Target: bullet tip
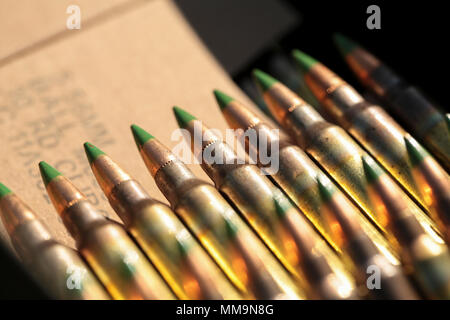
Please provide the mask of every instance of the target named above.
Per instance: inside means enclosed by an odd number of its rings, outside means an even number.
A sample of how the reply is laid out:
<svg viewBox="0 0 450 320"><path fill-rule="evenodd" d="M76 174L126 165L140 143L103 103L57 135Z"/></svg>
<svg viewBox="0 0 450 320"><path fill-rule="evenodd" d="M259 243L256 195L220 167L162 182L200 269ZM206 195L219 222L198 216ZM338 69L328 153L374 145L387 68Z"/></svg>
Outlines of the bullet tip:
<svg viewBox="0 0 450 320"><path fill-rule="evenodd" d="M237 228L233 222L227 219L225 219L225 222L227 233L230 238L234 238L237 232Z"/></svg>
<svg viewBox="0 0 450 320"><path fill-rule="evenodd" d="M303 74L308 72L314 65L318 63L318 61L305 53L297 49L296 49L292 51L292 55L297 65L300 69L300 70Z"/></svg>
<svg viewBox="0 0 450 320"><path fill-rule="evenodd" d="M345 57L346 55L350 53L356 48L359 46L357 43L351 40L347 37L340 33L335 33L333 36L333 40L341 55Z"/></svg>
<svg viewBox="0 0 450 320"><path fill-rule="evenodd" d="M317 182L320 195L324 202L328 202L332 198L335 191L334 187L330 182L329 180L324 177L319 175L316 179Z"/></svg>
<svg viewBox="0 0 450 320"><path fill-rule="evenodd" d="M174 114L180 128L185 128L190 121L198 119L184 110L176 106L174 106L173 109Z"/></svg>
<svg viewBox="0 0 450 320"><path fill-rule="evenodd" d="M154 137L146 131L140 127L134 124L131 126L132 133L136 144L138 148L140 148L148 141L155 138Z"/></svg>
<svg viewBox="0 0 450 320"><path fill-rule="evenodd" d="M258 69L253 69L252 74L259 88L264 92L268 90L274 84L279 81L274 78L268 74Z"/></svg>
<svg viewBox="0 0 450 320"><path fill-rule="evenodd" d="M39 167L42 178L45 185L46 186L55 178L61 175L61 173L47 163L43 161L42 161L40 162L39 163Z"/></svg>
<svg viewBox="0 0 450 320"><path fill-rule="evenodd" d="M214 90L213 92L217 102L218 103L221 110L224 110L228 104L234 100L234 99L222 92L218 90Z"/></svg>
<svg viewBox="0 0 450 320"><path fill-rule="evenodd" d="M13 192L12 191L4 185L5 184L0 183L0 199L9 194Z"/></svg>
<svg viewBox="0 0 450 320"><path fill-rule="evenodd" d="M413 138L410 136L405 136L404 139L406 147L407 150L411 161L413 166L420 164L428 155L427 151Z"/></svg>
<svg viewBox="0 0 450 320"><path fill-rule="evenodd" d="M366 178L369 183L371 183L377 180L380 176L384 174L383 170L382 170L376 162L371 158L367 156L362 156L362 161L365 174Z"/></svg>
<svg viewBox="0 0 450 320"><path fill-rule="evenodd" d="M99 156L104 155L105 155L105 153L92 144L88 142L85 142L84 145L85 152L87 157L90 164L98 158Z"/></svg>
<svg viewBox="0 0 450 320"><path fill-rule="evenodd" d="M176 243L179 251L182 257L186 257L188 254L189 248L186 243L183 242L178 239L176 239Z"/></svg>
<svg viewBox="0 0 450 320"><path fill-rule="evenodd" d="M287 201L285 199L281 199L276 197L274 199L274 203L278 216L281 217L285 216L286 212L291 208L291 204Z"/></svg>

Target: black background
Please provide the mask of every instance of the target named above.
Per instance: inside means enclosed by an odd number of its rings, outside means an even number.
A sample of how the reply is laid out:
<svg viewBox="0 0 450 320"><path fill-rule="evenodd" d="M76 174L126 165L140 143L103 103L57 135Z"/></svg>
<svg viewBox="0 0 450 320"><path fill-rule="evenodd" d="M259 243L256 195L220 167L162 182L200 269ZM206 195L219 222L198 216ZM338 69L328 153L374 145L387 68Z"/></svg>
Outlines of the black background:
<svg viewBox="0 0 450 320"><path fill-rule="evenodd" d="M444 1L404 1L400 0L390 1L322 1L318 0L308 1L289 0L290 4L301 12L304 20L296 32L286 42L286 46L297 47L321 61L352 84L356 86L357 82L338 53L331 40L332 33L338 31L352 38L381 59L409 82L418 86L433 99L437 100L442 108L449 110L448 101L448 89L450 65L449 61L450 53L449 43L450 14ZM366 10L371 3L379 6L381 10L381 30L369 30L366 26L367 15Z"/></svg>

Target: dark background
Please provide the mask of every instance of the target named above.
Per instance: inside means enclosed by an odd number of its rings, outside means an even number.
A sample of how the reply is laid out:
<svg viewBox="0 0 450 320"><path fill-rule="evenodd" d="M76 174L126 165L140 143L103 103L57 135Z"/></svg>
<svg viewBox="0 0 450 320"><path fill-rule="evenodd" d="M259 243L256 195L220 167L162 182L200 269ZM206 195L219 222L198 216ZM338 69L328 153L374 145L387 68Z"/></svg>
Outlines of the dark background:
<svg viewBox="0 0 450 320"><path fill-rule="evenodd" d="M299 48L321 61L357 88L361 89L357 82L338 53L331 40L332 33L339 31L354 39L392 67L409 82L418 86L445 110L449 110L447 99L448 95L449 54L448 37L450 18L444 1L430 0L418 3L407 1L370 1L268 0L174 0L200 37L238 84L248 76L250 70L255 67L266 69L268 61L276 49L287 54L294 48ZM0 298L18 299L35 298L45 298L42 294L32 283L19 264L0 245ZM366 8L372 4L380 5L381 11L381 30L367 30L366 25Z"/></svg>
<svg viewBox="0 0 450 320"><path fill-rule="evenodd" d="M336 1L301 0L175 0L200 37L234 79L238 82L247 75L252 68L257 67L267 70L266 65L274 45L278 45L288 55L293 48L299 48L322 62L358 89L361 88L335 48L331 39L333 32L341 32L359 43L389 65L409 82L419 87L445 110L448 110L446 75L450 72L448 38L450 15L443 1L431 0L421 2L397 0L385 1L346 0ZM377 4L381 9L381 30L368 30L365 22L369 16L366 12L367 6ZM272 29L276 31L267 32ZM260 39L265 36L264 41Z"/></svg>

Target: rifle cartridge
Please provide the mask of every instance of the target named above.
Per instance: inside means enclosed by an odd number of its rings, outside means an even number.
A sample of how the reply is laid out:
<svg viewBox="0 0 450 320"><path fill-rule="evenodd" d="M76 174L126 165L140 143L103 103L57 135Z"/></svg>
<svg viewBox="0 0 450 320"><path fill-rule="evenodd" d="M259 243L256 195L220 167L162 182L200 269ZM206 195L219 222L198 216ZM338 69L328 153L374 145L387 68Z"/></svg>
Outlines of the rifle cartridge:
<svg viewBox="0 0 450 320"><path fill-rule="evenodd" d="M94 208L87 199L69 180L64 177L55 169L44 162L40 162L39 167L48 194L57 212L61 217L65 226L74 238L78 249L114 299L129 299L133 300L148 299L175 299L173 294L147 259L121 226L117 223L108 220L98 212Z"/></svg>
<svg viewBox="0 0 450 320"><path fill-rule="evenodd" d="M166 205L151 198L140 184L130 176L105 153L89 143L85 143L85 149L94 175L112 207L124 223L125 227L134 238L155 266L179 299L212 299L216 300L229 299L240 299L240 296L222 272L184 226L171 209Z"/></svg>
<svg viewBox="0 0 450 320"><path fill-rule="evenodd" d="M275 79L260 70L255 70L254 74L263 92L264 98L271 111L299 146L319 164L342 188L367 216L382 232L398 253L401 249L390 227L389 217L383 208L375 206L368 194L368 183L362 160L362 156L369 156L342 128L326 121L310 106L304 102L301 98ZM427 233L437 241L443 243L436 224L402 191L401 196L408 205L409 210L415 215Z"/></svg>
<svg viewBox="0 0 450 320"><path fill-rule="evenodd" d="M0 183L0 215L7 232L16 251L22 261L44 291L51 297L55 299L69 300L78 299L99 300L110 299L109 295L76 251L57 242L51 235L48 230L36 217L31 208L5 186Z"/></svg>
<svg viewBox="0 0 450 320"><path fill-rule="evenodd" d="M239 162L236 154L210 130L198 120L181 109L174 109L180 126L191 132L191 144L193 153L201 162L201 166L214 182L216 186L241 212L249 224L289 271L307 290L312 298L339 299L348 299L356 296L354 283L337 256L322 238L317 233L296 207L289 200L280 189L275 186L256 166ZM221 163L208 159L204 155L209 153L222 156ZM196 132L203 136L201 143L194 143Z"/></svg>
<svg viewBox="0 0 450 320"><path fill-rule="evenodd" d="M132 125L133 134L140 153L149 171L154 178L157 185L169 202L172 208L200 242L244 297L248 299L305 299L302 289L296 285L276 259L228 203L212 185L195 177L191 171L168 149L155 138L138 126Z"/></svg>

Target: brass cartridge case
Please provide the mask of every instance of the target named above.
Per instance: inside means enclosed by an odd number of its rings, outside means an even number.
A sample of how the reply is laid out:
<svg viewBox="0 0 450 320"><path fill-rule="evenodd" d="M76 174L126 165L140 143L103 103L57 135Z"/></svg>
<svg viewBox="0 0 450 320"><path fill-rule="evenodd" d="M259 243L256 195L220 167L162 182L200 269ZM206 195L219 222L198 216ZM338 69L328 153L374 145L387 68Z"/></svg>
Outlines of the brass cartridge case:
<svg viewBox="0 0 450 320"><path fill-rule="evenodd" d="M198 120L193 120L188 123L186 127L191 133L202 132L202 144L196 149L196 143L192 144L194 153L198 157L202 157L201 166L214 182L216 186L239 210L253 229L258 233L265 243L289 271L307 290L312 298L339 299L347 299L357 297L355 286L352 277L346 272L345 268L333 251L317 233L303 215L277 187L255 165L240 163L234 151ZM208 154L222 155L223 163L211 162L203 155Z"/></svg>
<svg viewBox="0 0 450 320"><path fill-rule="evenodd" d="M33 211L20 199L12 192L0 198L0 215L14 247L20 258L42 289L54 299L73 300L82 299L97 300L110 299L108 294L92 272L76 251L57 242L51 235L48 230L36 217Z"/></svg>
<svg viewBox="0 0 450 320"><path fill-rule="evenodd" d="M306 153L287 138L274 130L275 128L262 120L247 108L234 99L222 110L225 118L233 129L243 129L240 142L245 144L246 149L251 154L258 155L258 165L264 168L271 165L269 163L263 164L260 159L261 144L265 143L268 149L266 153L278 162L278 169L270 174L271 178L280 186L336 251L351 269L352 261L342 247L343 241L339 233L330 232L323 215L322 208L323 202L318 188L317 177L327 182L332 183L318 166L308 157ZM364 231L376 246L392 261L397 264L396 254L387 241L381 234L356 207L352 206L353 219L357 220ZM247 134L250 130L254 130L253 134Z"/></svg>
<svg viewBox="0 0 450 320"><path fill-rule="evenodd" d="M91 167L98 182L112 207L123 221L126 229L130 232L177 296L181 299L240 299L240 295L213 261L180 221L172 210L166 205L151 198L139 183L132 178L105 154L101 154L91 161Z"/></svg>
<svg viewBox="0 0 450 320"><path fill-rule="evenodd" d="M402 260L407 269L410 269L412 275L417 281L425 293L429 298L442 299L450 299L450 256L448 248L445 244L437 241L427 234L414 215L408 209L408 205L400 195L402 191L372 159L368 158L363 158L364 167L370 182L369 193L374 203L378 206L383 207L390 217L391 228L395 234L401 246L401 252Z"/></svg>
<svg viewBox="0 0 450 320"><path fill-rule="evenodd" d="M403 138L407 133L384 109L367 101L353 88L321 63L315 63L305 75L305 81L312 91L335 121L345 129L380 162L383 166L407 191L428 213L429 209L412 175L412 163Z"/></svg>
<svg viewBox="0 0 450 320"><path fill-rule="evenodd" d="M260 240L212 185L196 178L188 168L165 147L155 139L151 138L140 145L140 151L146 165L159 188L171 204L172 208L188 227L232 282L246 298L269 299L304 299L305 296L302 289L290 278L288 274ZM229 232L231 224L234 232Z"/></svg>
<svg viewBox="0 0 450 320"><path fill-rule="evenodd" d="M418 299L419 297L404 274L400 266L394 265L381 253L364 231L359 223L354 217L352 206L351 202L342 193L337 191L336 187L325 180L322 180L319 176L318 180L319 188L323 202L324 217L327 221L326 225L330 227L330 232L338 233L342 239L342 245L352 258L356 265L358 266L356 275L360 283L365 283L368 290L372 297L380 299Z"/></svg>
<svg viewBox="0 0 450 320"><path fill-rule="evenodd" d="M368 155L342 128L325 121L313 108L308 105L299 97L279 82L275 82L269 89L264 92L264 97L269 107L282 125L302 149L315 160L319 163L322 168L332 177L355 202L366 215L383 232L398 253L400 251L399 245L392 232L389 228L389 217L384 210L373 203L368 194L368 183L361 158ZM407 204L409 209L416 217L428 234L438 241L443 242L436 225L406 194L402 193L402 197Z"/></svg>
<svg viewBox="0 0 450 320"><path fill-rule="evenodd" d="M99 214L81 192L67 179L61 175L57 175L46 184L47 191L56 210L61 217L64 224L76 241L78 249L114 299L129 299L133 300L148 299L174 299L174 295L144 255L127 234L120 224L107 220L103 215Z"/></svg>

